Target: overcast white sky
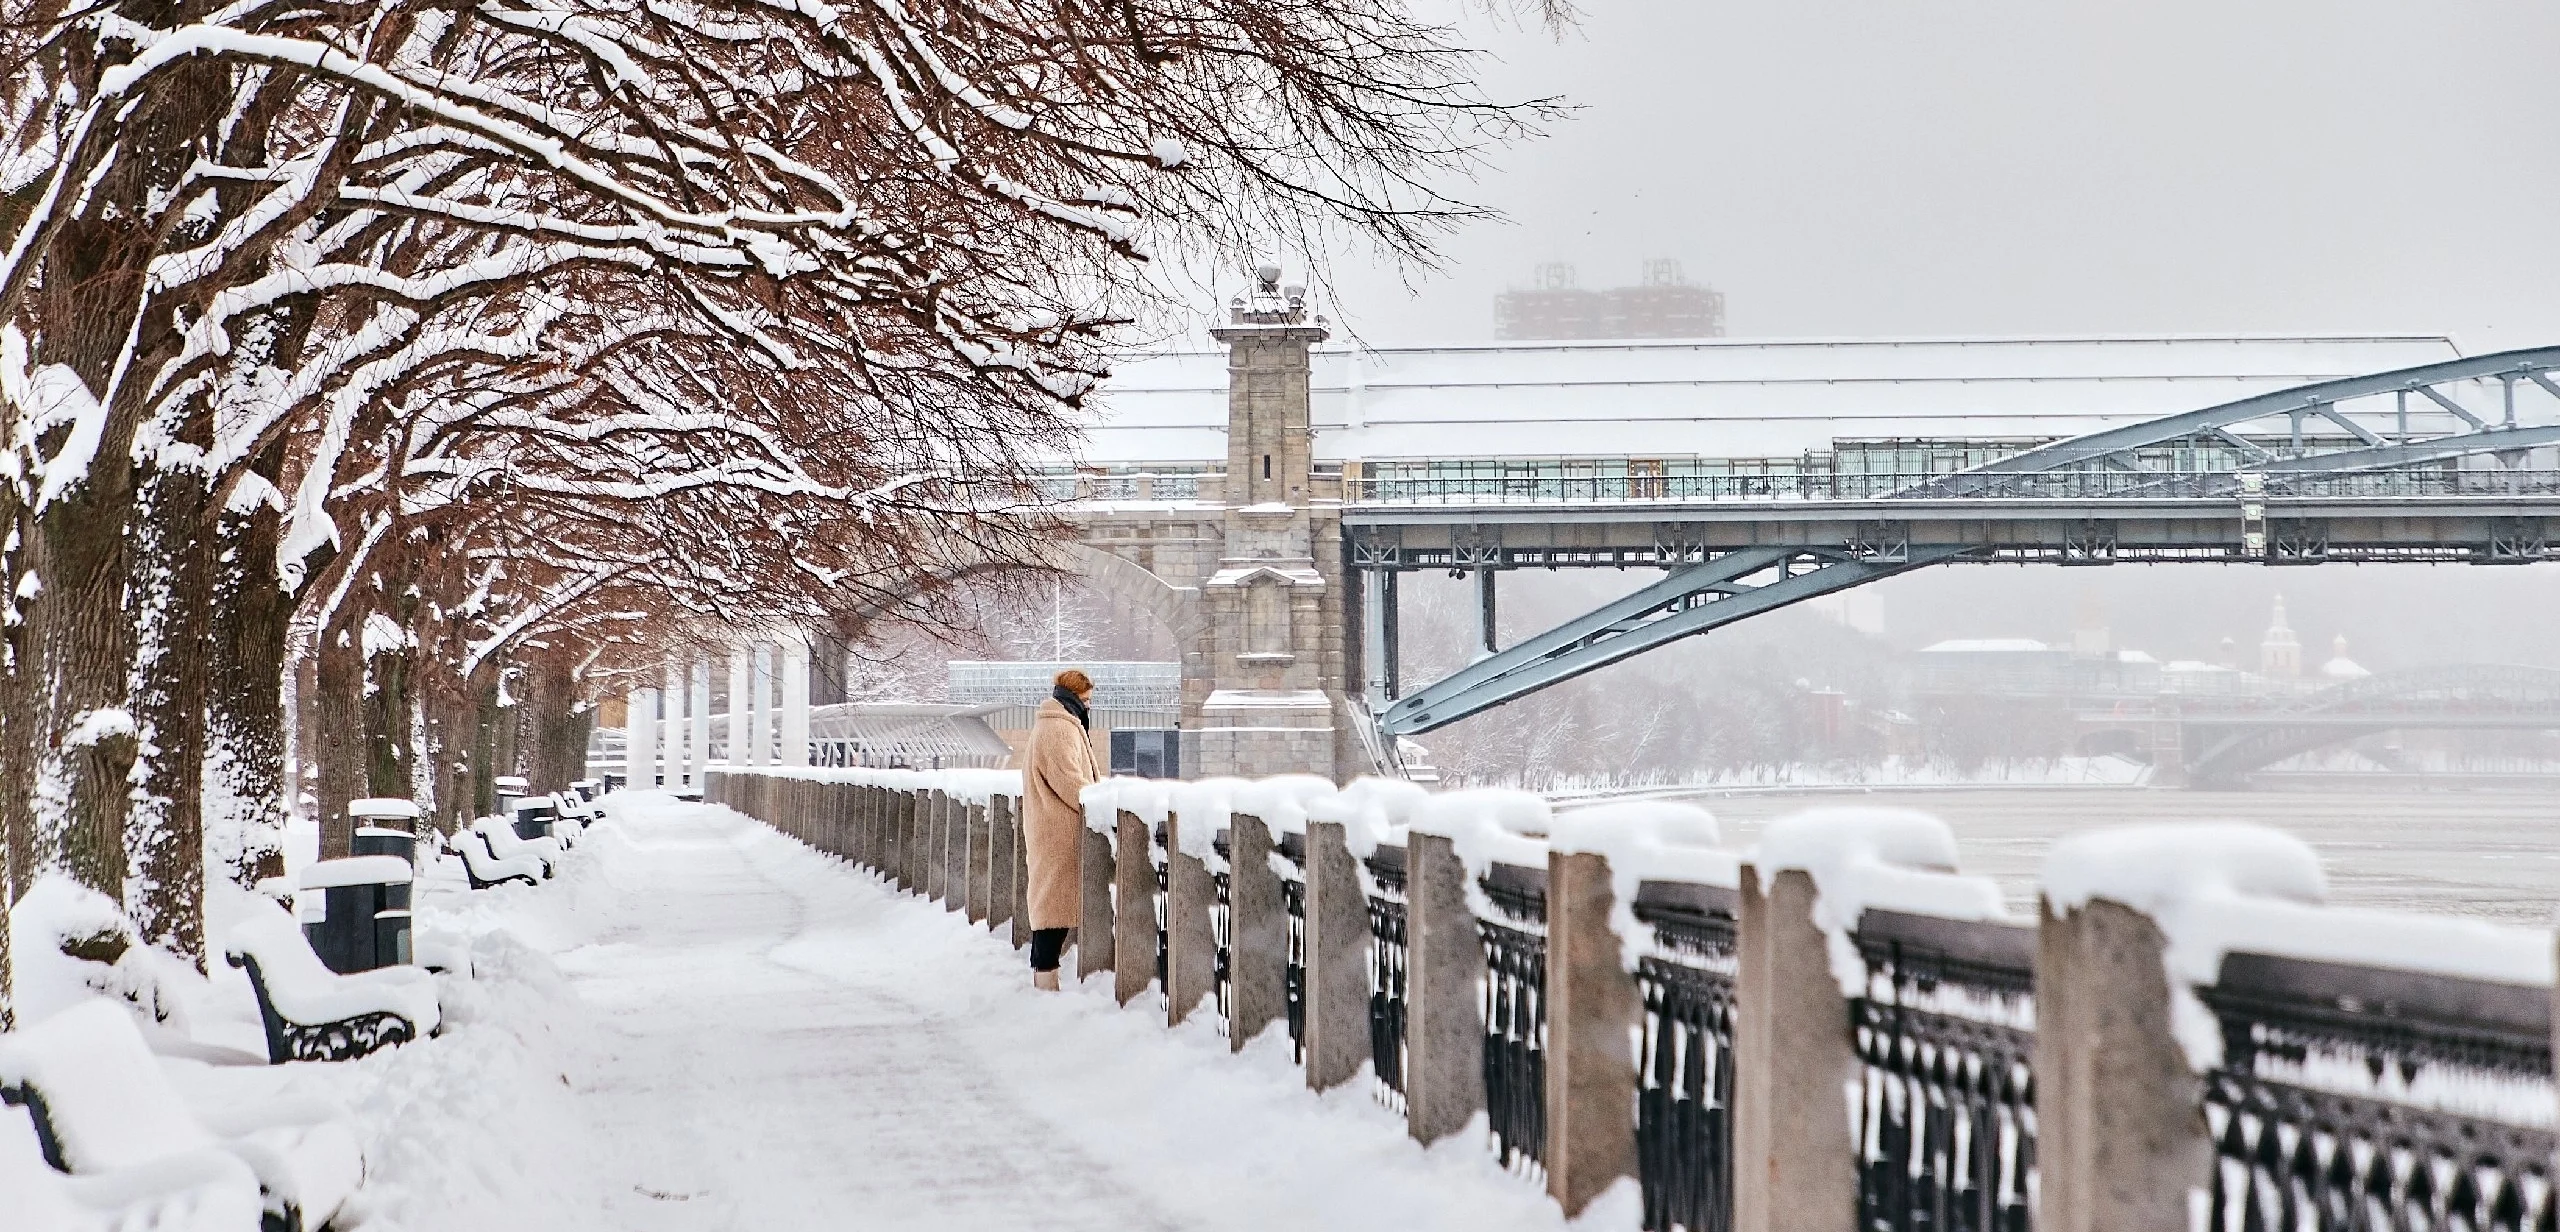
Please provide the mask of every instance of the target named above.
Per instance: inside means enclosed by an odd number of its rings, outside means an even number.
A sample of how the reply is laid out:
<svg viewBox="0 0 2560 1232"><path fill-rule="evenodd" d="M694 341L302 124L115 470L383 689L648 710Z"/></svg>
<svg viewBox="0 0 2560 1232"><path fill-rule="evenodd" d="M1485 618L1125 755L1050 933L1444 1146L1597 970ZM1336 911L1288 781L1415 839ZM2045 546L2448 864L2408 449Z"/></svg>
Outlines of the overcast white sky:
<svg viewBox="0 0 2560 1232"><path fill-rule="evenodd" d="M1510 213L1512 225L1476 227L1447 245L1451 268L1408 295L1397 272L1340 262L1335 305L1372 345L1490 338L1492 295L1546 259L1576 263L1584 287L1633 282L1643 258L1667 255L1727 294L1734 336L1908 335L2397 330L2453 332L2472 352L2560 342L2560 300L2541 261L2560 205L2560 5L2548 0L2158 0L2110 4L2024 0L1584 0L1583 21L1561 37L1473 20L1468 31L1501 56L1486 84L1500 95L1560 93L1584 109L1545 138L1507 151L1473 196Z"/></svg>

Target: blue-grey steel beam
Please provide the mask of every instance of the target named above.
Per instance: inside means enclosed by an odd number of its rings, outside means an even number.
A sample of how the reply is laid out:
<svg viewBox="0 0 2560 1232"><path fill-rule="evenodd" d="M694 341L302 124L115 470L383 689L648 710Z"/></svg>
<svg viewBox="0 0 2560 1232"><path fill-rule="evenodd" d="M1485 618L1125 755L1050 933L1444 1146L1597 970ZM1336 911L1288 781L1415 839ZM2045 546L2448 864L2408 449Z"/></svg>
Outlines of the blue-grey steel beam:
<svg viewBox="0 0 2560 1232"><path fill-rule="evenodd" d="M2016 473L2062 468L2098 460L2109 455L2183 439L2216 429L2295 411L2309 412L2325 403L2408 390L2430 397L2477 428L2485 426L2476 417L2433 390L2435 386L2451 382L2514 375L2528 377L2560 369L2560 346L2511 351L2326 382L2263 394L2208 408L2059 441L1972 468L1967 474Z"/></svg>
<svg viewBox="0 0 2560 1232"><path fill-rule="evenodd" d="M1915 549L1891 558L1835 556L1806 571L1747 588L1737 585L1745 577L1773 569L1782 570L1809 553L1801 549L1747 548L1678 571L1658 583L1480 661L1395 703L1381 719L1383 729L1393 735L1417 735L1669 642L1808 599L1955 558L1964 548Z"/></svg>

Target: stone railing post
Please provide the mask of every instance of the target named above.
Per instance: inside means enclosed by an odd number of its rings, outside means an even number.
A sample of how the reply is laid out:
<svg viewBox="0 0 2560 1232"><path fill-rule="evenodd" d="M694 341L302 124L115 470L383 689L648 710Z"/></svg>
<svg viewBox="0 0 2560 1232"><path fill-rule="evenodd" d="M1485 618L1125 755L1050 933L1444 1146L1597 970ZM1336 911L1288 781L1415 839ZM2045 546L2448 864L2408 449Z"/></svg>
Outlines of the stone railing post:
<svg viewBox="0 0 2560 1232"><path fill-rule="evenodd" d="M942 832L942 853L943 899L945 911L964 912L968 885L968 864L970 831L966 805L957 797L946 792L939 794Z"/></svg>
<svg viewBox="0 0 2560 1232"><path fill-rule="evenodd" d="M1011 798L1001 794L993 794L988 805L989 829L988 921L992 929L1001 930L1015 918L1017 895L1014 883L1018 875L1017 842Z"/></svg>
<svg viewBox="0 0 2560 1232"><path fill-rule="evenodd" d="M1343 823L1310 820L1306 837L1306 952L1304 1044L1306 1080L1311 1090L1323 1091L1350 1081L1373 1055L1368 1018L1371 972L1370 935L1366 898L1358 863L1349 851Z"/></svg>
<svg viewBox="0 0 2560 1232"><path fill-rule="evenodd" d="M1126 809L1119 811L1116 821L1115 870L1116 906L1114 945L1116 955L1114 992L1118 1003L1125 1005L1142 995L1154 976L1157 921L1152 899L1156 889L1151 853L1151 824Z"/></svg>
<svg viewBox="0 0 2560 1232"><path fill-rule="evenodd" d="M1115 969L1115 917L1113 894L1115 879L1113 837L1087 825L1081 832L1082 849L1079 862L1081 920L1075 937L1078 980Z"/></svg>
<svg viewBox="0 0 2560 1232"><path fill-rule="evenodd" d="M1550 853L1547 904L1547 1041L1545 1078L1546 1138L1544 1154L1549 1190L1569 1218L1579 1214L1619 1179L1637 1176L1636 1127L1638 1083L1634 1041L1642 1009L1635 981L1622 962L1621 942L1609 922L1615 902L1609 863L1600 853ZM1835 1118L1846 1117L1842 1107L1830 1108Z"/></svg>
<svg viewBox="0 0 2560 1232"><path fill-rule="evenodd" d="M1168 822L1168 881L1166 905L1168 959L1167 986L1169 1024L1178 1025L1214 994L1216 951L1212 913L1215 903L1215 880L1202 858L1184 852L1183 818L1177 813ZM1212 829L1206 820L1188 823L1197 829ZM1191 845L1206 847L1208 843L1195 838Z"/></svg>
<svg viewBox="0 0 2560 1232"><path fill-rule="evenodd" d="M950 850L948 796L938 788L925 795L926 845L925 891L927 898L938 901L946 899L950 892Z"/></svg>
<svg viewBox="0 0 2560 1232"><path fill-rule="evenodd" d="M1271 830L1259 816L1238 812L1230 820L1230 1040L1232 1049L1241 1050L1256 1034L1285 1017L1288 922L1282 880L1271 864L1277 849Z"/></svg>
<svg viewBox="0 0 2560 1232"><path fill-rule="evenodd" d="M853 789L854 839L858 861L867 868L877 870L882 867L882 854L880 845L879 806L880 789L870 785L858 785Z"/></svg>
<svg viewBox="0 0 2560 1232"><path fill-rule="evenodd" d="M2210 1185L2214 1156L2203 1111L2201 1084L2171 1030L2171 994L2163 961L2164 936L2149 917L2111 900L2097 899L2057 917L2049 905L2041 914L2035 982L2036 1030L2034 1058L2039 1182L2035 1225L2039 1232L2182 1232L2190 1226L2190 1193Z"/></svg>
<svg viewBox="0 0 2560 1232"><path fill-rule="evenodd" d="M1482 983L1487 965L1475 917L1466 894L1467 871L1449 838L1414 831L1408 838L1406 1087L1409 1133L1425 1145L1458 1133L1484 1108Z"/></svg>
<svg viewBox="0 0 2560 1232"><path fill-rule="evenodd" d="M925 807L926 797L922 789L910 786L899 791L899 821L901 832L903 878L901 887L920 895L924 893L926 883L928 818Z"/></svg>
<svg viewBox="0 0 2560 1232"><path fill-rule="evenodd" d="M967 853L965 906L967 921L973 924L984 924L990 916L992 863L991 828L987 805L980 803L965 805Z"/></svg>
<svg viewBox="0 0 2560 1232"><path fill-rule="evenodd" d="M1858 1078L1845 999L1830 965L1828 939L1811 917L1818 891L1810 874L1794 869L1778 872L1765 893L1756 868L1742 870L1734 1062L1735 1232L1855 1232L1859 1180L1843 1092Z"/></svg>

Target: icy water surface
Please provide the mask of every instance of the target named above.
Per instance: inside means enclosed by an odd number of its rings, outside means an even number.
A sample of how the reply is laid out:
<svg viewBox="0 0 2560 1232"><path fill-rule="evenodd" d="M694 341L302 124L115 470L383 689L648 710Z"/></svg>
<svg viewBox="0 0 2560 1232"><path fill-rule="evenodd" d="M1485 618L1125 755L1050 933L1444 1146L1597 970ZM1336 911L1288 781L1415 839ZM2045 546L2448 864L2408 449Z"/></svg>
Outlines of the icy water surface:
<svg viewBox="0 0 2560 1232"><path fill-rule="evenodd" d="M2053 840L2082 830L2109 825L2172 821L2231 820L2267 823L2306 839L2321 853L2331 881L2332 903L2473 916L2537 927L2550 926L2560 902L2560 794L2382 790L2229 793L2128 788L2012 788L1749 794L1695 798L1721 820L1728 845L1748 846L1770 819L1816 804L1869 804L1914 807L1944 818L1955 831L1964 871L1995 877L2018 909L2032 908L2036 871Z"/></svg>

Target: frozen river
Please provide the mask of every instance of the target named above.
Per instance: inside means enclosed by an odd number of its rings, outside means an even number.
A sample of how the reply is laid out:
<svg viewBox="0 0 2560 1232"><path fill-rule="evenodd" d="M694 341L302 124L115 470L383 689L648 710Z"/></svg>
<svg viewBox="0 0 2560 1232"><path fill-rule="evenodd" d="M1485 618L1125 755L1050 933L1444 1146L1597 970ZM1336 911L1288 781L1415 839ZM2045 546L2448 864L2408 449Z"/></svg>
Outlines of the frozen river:
<svg viewBox="0 0 2560 1232"><path fill-rule="evenodd" d="M1955 831L1964 871L1997 878L2019 909L2032 908L2036 871L2053 840L2083 830L2107 825L2171 821L2230 820L2266 823L2308 840L2324 857L2333 903L2475 916L2535 927L2551 926L2560 898L2560 794L2384 790L2227 793L2126 788L2011 788L1712 795L1693 798L1720 818L1729 845L1748 846L1770 819L1816 804L1871 804L1913 807L1944 818Z"/></svg>

